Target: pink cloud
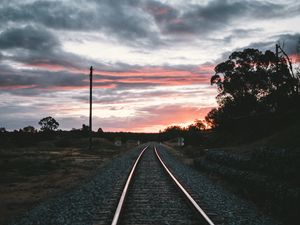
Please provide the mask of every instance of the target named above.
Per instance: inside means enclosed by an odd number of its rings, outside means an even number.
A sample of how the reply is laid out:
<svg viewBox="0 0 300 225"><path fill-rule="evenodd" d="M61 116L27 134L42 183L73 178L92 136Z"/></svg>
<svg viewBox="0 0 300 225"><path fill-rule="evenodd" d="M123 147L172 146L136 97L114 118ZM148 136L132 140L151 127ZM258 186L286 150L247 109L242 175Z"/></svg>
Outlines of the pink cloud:
<svg viewBox="0 0 300 225"><path fill-rule="evenodd" d="M93 80L95 88L114 88L120 85L124 85L128 84L133 85L146 85L175 86L198 84L209 84L210 77L213 73L213 65L200 65L196 66L177 66L171 67L153 66L149 66L126 69L123 71L119 71L99 70L95 67L94 74L94 78ZM28 87L40 89L59 90L68 90L87 89L89 81L88 77L89 71L88 69L79 69L44 63L38 63L36 64L28 64L27 67L38 69L44 71L54 72L59 74L60 71L65 73L66 72L77 76L82 74L81 84L79 83L73 86L72 85L68 86L57 84L46 86L42 84Z"/></svg>
<svg viewBox="0 0 300 225"><path fill-rule="evenodd" d="M300 63L300 54L294 54L289 56L293 64L294 63Z"/></svg>

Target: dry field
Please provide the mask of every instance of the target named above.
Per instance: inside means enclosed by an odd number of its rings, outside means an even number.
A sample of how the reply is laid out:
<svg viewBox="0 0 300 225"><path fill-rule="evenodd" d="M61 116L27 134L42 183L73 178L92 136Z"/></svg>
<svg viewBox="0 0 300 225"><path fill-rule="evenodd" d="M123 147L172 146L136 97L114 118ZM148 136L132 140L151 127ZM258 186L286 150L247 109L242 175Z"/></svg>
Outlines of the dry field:
<svg viewBox="0 0 300 225"><path fill-rule="evenodd" d="M0 224L7 224L10 218L21 215L27 210L35 206L40 202L61 192L69 189L75 186L79 182L93 175L95 169L104 166L109 160L126 151L127 147L121 147L117 148L107 141L101 140L106 143L101 147L96 147L92 152L86 149L78 148L38 147L14 148L0 149Z"/></svg>

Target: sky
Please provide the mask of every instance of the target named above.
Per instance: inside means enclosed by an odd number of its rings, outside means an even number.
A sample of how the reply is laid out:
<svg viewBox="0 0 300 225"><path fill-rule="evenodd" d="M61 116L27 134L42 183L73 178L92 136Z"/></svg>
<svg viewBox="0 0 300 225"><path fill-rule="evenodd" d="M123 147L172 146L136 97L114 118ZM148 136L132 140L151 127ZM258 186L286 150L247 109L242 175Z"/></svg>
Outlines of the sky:
<svg viewBox="0 0 300 225"><path fill-rule="evenodd" d="M217 106L215 98L218 90L210 85L210 78L214 73L214 67L226 59L234 51L246 48L257 48L262 51L269 49L274 51L275 43L280 43L295 63L299 61L300 41L300 2L295 0L177 0L10 0L0 0L0 126L10 130L18 129L30 125L39 128L38 120L51 115L59 122L61 129L81 128L83 124L88 124L89 106L89 67L94 66L93 115L93 129L96 130L100 127L105 131L157 132L171 125L185 126L192 123L196 119L203 119L210 110Z"/></svg>

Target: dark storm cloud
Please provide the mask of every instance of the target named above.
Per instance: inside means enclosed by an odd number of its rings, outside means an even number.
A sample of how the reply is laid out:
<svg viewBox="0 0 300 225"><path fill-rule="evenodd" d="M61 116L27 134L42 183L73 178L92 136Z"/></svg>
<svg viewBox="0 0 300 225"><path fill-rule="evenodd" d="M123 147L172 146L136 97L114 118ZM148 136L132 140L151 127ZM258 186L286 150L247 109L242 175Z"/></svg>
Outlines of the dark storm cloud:
<svg viewBox="0 0 300 225"><path fill-rule="evenodd" d="M251 29L247 28L249 29L245 29L237 28L239 29L235 29L231 30L231 33L236 36L243 37L247 37L255 35L257 35L264 30L260 28Z"/></svg>
<svg viewBox="0 0 300 225"><path fill-rule="evenodd" d="M209 40L214 41L218 43L222 43L227 44L232 42L236 40L240 40L246 38L258 36L262 34L263 29L259 28L253 29L243 29L237 28L239 29L233 29L229 31L230 33L230 35L224 37L216 38L209 38Z"/></svg>
<svg viewBox="0 0 300 225"><path fill-rule="evenodd" d="M15 23L26 24L38 24L56 30L92 31L105 33L110 39L114 39L119 42L134 46L155 47L169 44L163 40L163 35L174 35L181 34L207 36L216 31L221 31L236 21L240 21L246 23L250 19L252 20L263 19L263 20L297 16L300 9L300 4L289 6L286 4L278 4L265 1L235 1L227 0L221 1L213 0L204 5L195 5L186 3L184 9L165 3L153 0L127 0L121 1L117 0L59 1L46 1L34 1L30 3L24 3L12 4L4 3L0 9L0 21L3 28ZM162 34L158 33L155 29L154 24L156 24ZM183 37L176 36L179 39Z"/></svg>
<svg viewBox="0 0 300 225"><path fill-rule="evenodd" d="M55 67L59 66L66 69L72 68L73 69L86 69L87 65L94 65L103 66L103 64L93 61L95 60L90 60L75 54L65 52L59 48L49 52L49 49L44 49L40 51L30 51L14 50L10 52L14 55L4 57L7 59L14 61L23 63L30 66L45 66L45 69L51 70L51 67Z"/></svg>
<svg viewBox="0 0 300 225"><path fill-rule="evenodd" d="M21 27L16 27L8 28L0 33L0 50L4 50L10 54L2 55L2 58L7 60L19 62L30 65L43 64L77 68L87 64L82 64L88 62L84 58L74 54L64 52L61 48L61 44L57 37L54 34L43 27L35 25L29 25Z"/></svg>
<svg viewBox="0 0 300 225"><path fill-rule="evenodd" d="M42 65L46 65L50 67L53 66L62 66L60 67L79 69L85 68L89 65L94 65L100 68L105 68L106 66L100 63L93 60L87 59L81 56L71 53L66 52L61 48L61 44L59 40L52 31L51 32L43 27L35 25L29 25L22 27L18 27L8 28L0 33L0 50L4 50L10 54L3 55L0 51L0 58L12 61L24 63L24 64L34 66Z"/></svg>
<svg viewBox="0 0 300 225"><path fill-rule="evenodd" d="M286 53L290 55L296 54L300 54L300 33L296 33L298 34L284 34L276 36L274 37L278 37L278 42L283 48Z"/></svg>
<svg viewBox="0 0 300 225"><path fill-rule="evenodd" d="M146 1L145 4L144 9L150 13L154 18L157 23L162 23L167 22L167 23L179 17L179 11L173 7L165 3L164 3L157 1Z"/></svg>
<svg viewBox="0 0 300 225"><path fill-rule="evenodd" d="M7 22L35 22L40 23L52 28L77 29L84 29L82 28L91 29L90 23L86 23L88 19L92 22L92 15L85 11L81 11L78 7L72 7L69 3L68 5L62 1L35 1L31 3L22 3L11 5L6 6L8 7L2 6L0 13L0 19L2 23Z"/></svg>
<svg viewBox="0 0 300 225"><path fill-rule="evenodd" d="M175 34L181 33L184 34L195 34L206 35L215 31L222 30L237 20L247 23L248 19L254 20L261 19L274 19L278 18L291 17L299 14L300 4L294 5L292 7L287 4L277 4L265 1L237 1L225 0L223 1L213 0L204 5L187 5L187 9L182 12L178 9L173 8L165 3L161 3L156 1L152 1L147 4L149 13L152 14L155 20L164 33Z"/></svg>
<svg viewBox="0 0 300 225"><path fill-rule="evenodd" d="M291 55L300 54L300 33L295 33L297 34L284 34L268 37L268 41L254 42L240 48L234 49L231 51L227 51L222 53L220 57L214 61L216 65L217 64L223 61L227 60L230 54L235 51L243 51L244 49L251 48L258 49L261 51L271 50L271 51L275 52L275 44L280 44L284 50L288 55Z"/></svg>
<svg viewBox="0 0 300 225"><path fill-rule="evenodd" d="M46 64L50 66L59 66L69 68L83 69L88 65L94 65L95 67L108 69L112 67L107 65L70 53L64 51L53 29L84 31L103 31L110 35L110 38L116 37L121 42L126 42L132 45L157 46L159 41L156 35L151 32L148 25L148 21L139 12L137 5L139 1L133 1L127 0L122 2L109 0L101 1L95 1L91 0L86 3L87 7L83 7L83 1L35 1L31 3L3 4L0 8L0 21L2 25L6 23L8 25L3 27L4 30L0 33L0 49L8 51L4 58L9 60L31 65ZM125 69L122 65L114 65L114 69L120 68ZM30 25L25 26L17 25L29 23Z"/></svg>
<svg viewBox="0 0 300 225"><path fill-rule="evenodd" d="M0 33L0 49L21 48L32 50L50 50L58 46L59 46L59 42L57 38L51 33L41 27L38 27L29 25L29 26L22 27L16 28L9 28Z"/></svg>
<svg viewBox="0 0 300 225"><path fill-rule="evenodd" d="M265 41L252 43L245 47L243 48L256 48L262 51L271 50L275 52L275 45L276 43L281 45L281 46L288 55L299 54L300 54L299 50L300 46L300 34L298 33L294 34L283 34L270 37L270 41Z"/></svg>
<svg viewBox="0 0 300 225"><path fill-rule="evenodd" d="M0 87L8 87L6 88L17 86L33 86L30 88L42 88L53 87L76 86L82 86L85 82L86 77L81 74L71 73L63 71L58 72L42 71L20 70L16 70L9 67L4 67L0 65Z"/></svg>
<svg viewBox="0 0 300 225"><path fill-rule="evenodd" d="M0 7L0 20L2 24L10 22L29 23L39 23L49 28L65 30L81 31L103 31L108 34L110 34L110 38L115 37L120 41L131 41L135 39L133 43L148 44L147 39L151 38L151 42L156 42L158 45L159 39L155 33L151 31L149 21L143 12L138 7L140 1L117 1L111 0L95 1L97 0L82 1L76 0L78 1L35 1L31 3L10 5Z"/></svg>

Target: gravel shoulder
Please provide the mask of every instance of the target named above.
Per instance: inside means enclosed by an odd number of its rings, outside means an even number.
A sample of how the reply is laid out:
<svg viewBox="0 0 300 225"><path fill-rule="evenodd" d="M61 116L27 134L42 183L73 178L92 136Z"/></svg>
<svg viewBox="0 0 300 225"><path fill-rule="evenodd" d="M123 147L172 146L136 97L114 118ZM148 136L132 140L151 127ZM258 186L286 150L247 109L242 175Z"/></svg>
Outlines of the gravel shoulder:
<svg viewBox="0 0 300 225"><path fill-rule="evenodd" d="M207 210L217 214L218 220L222 220L217 224L236 225L271 225L282 224L267 215L266 215L259 210L254 203L248 201L236 195L229 190L210 179L203 173L200 172L181 162L178 158L179 154L177 154L177 158L174 154L176 152L166 146L160 145L158 147L162 157L166 162L166 163L183 184L187 185L187 189L191 191L194 196L200 201L200 205L204 205Z"/></svg>

